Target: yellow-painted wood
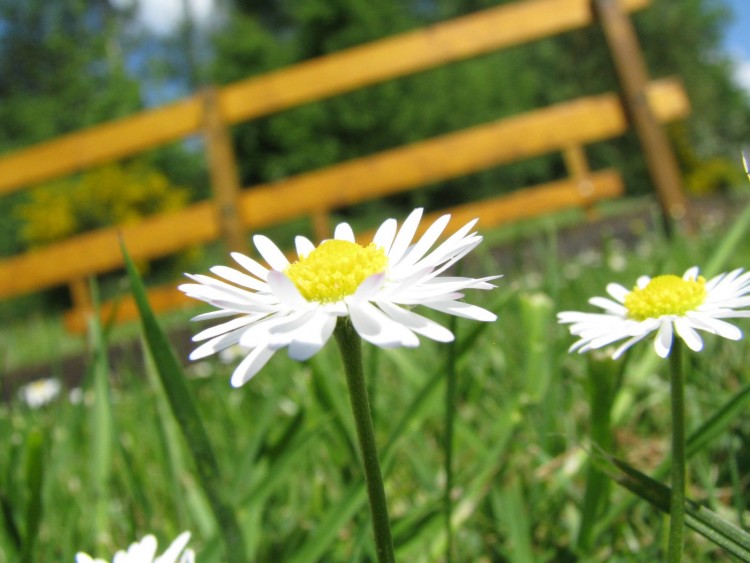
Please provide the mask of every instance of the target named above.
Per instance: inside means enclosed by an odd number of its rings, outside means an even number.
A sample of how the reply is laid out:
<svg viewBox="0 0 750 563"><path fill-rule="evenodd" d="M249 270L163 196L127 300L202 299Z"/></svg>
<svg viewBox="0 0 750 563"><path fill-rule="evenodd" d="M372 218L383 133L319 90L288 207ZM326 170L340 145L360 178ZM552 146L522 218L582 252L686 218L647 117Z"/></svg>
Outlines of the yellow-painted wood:
<svg viewBox="0 0 750 563"><path fill-rule="evenodd" d="M616 94L605 94L575 100L352 161L266 185L244 190L239 199L240 213L244 225L257 229L302 216L343 207L411 189L436 181L454 177L500 164L559 150L573 143L588 143L619 135L626 130L627 122ZM133 258L146 260L168 255L188 247L214 240L220 235L213 203L201 202L178 212L151 217L138 224L121 228L108 228L75 237L26 254L0 261L0 297L12 296L66 283L72 279L113 270L123 265L117 237L120 232ZM649 100L658 119L669 120L684 116L689 109L685 95L678 81L665 80L652 83L649 89Z"/></svg>
<svg viewBox="0 0 750 563"><path fill-rule="evenodd" d="M0 195L23 188L30 184L47 180L159 146L194 133L200 128L202 117L202 107L200 97L194 96L169 105L59 137L55 139L7 154L0 158Z"/></svg>
<svg viewBox="0 0 750 563"><path fill-rule="evenodd" d="M500 6L314 59L257 77L242 80L217 90L220 113L229 125L394 78L588 25L594 21L589 0L529 0ZM203 116L201 95L195 95L169 105L73 133L5 155L0 160L0 195L40 182L160 146L200 131ZM646 7L651 0L620 0L624 11L634 11Z"/></svg>

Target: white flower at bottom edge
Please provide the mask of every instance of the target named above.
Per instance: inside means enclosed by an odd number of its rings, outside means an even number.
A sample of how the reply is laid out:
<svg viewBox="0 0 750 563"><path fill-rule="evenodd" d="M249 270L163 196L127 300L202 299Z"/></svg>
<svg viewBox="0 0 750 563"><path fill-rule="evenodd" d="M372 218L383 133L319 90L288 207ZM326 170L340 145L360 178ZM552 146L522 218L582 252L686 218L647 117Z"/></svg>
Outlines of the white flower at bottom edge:
<svg viewBox="0 0 750 563"><path fill-rule="evenodd" d="M697 331L699 330L733 340L742 339L742 331L722 318L750 317L750 311L736 309L750 306L750 273L739 269L718 275L708 281L698 275L698 267L691 267L683 276L665 275L654 277L640 276L632 292L617 283L608 284L607 291L614 300L602 297L590 298L589 303L602 309L605 313L564 312L558 313L558 322L569 325L570 333L581 338L569 349L580 353L603 347L623 339L628 339L614 351L612 356L615 360L634 344L655 332L654 349L661 358L668 357L675 332L693 352L702 350L703 342Z"/></svg>
<svg viewBox="0 0 750 563"><path fill-rule="evenodd" d="M166 551L160 557L155 557L157 549L157 539L152 535L146 535L141 540L130 545L127 551L118 550L111 563L195 563L195 553L190 549L185 549L190 538L190 531L182 533L174 540ZM85 553L79 552L76 556L76 563L108 563L102 559L94 559Z"/></svg>
<svg viewBox="0 0 750 563"><path fill-rule="evenodd" d="M265 236L255 235L254 244L271 269L242 254L233 253L232 257L245 271L222 266L211 267L212 273L226 281L203 275L188 275L196 284L183 284L178 288L189 296L212 304L218 310L196 316L193 320L235 317L194 336L193 341L207 341L192 352L190 360L200 359L237 344L249 352L234 371L231 382L237 388L250 380L279 349L286 347L291 358L302 361L316 354L332 335L338 318L349 316L356 332L365 340L383 348L419 346L418 334L439 342L450 342L454 336L448 329L412 311L411 307L420 305L452 315L487 322L497 319L493 313L462 301L464 289L493 289L488 282L501 276L480 278L450 277L440 275L477 246L483 238L471 231L477 219L471 221L430 251L450 220L449 214L438 218L413 245L412 241L422 216L422 209L410 213L399 230L395 219L388 219L379 227L371 244L364 246L356 243L351 227L343 222L336 227L333 239L324 241L317 247L304 236L295 238L298 260L291 264L276 245Z"/></svg>

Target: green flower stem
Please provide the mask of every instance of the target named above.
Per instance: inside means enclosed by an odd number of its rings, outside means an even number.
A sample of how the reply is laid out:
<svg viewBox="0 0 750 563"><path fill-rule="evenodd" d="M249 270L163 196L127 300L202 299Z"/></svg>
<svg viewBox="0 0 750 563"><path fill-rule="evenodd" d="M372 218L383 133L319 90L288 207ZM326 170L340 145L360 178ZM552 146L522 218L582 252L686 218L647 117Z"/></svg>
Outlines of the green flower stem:
<svg viewBox="0 0 750 563"><path fill-rule="evenodd" d="M378 562L383 563L395 563L395 557L384 488L375 440L375 436L364 377L361 347L361 339L353 327L349 318L339 318L334 334L343 360L349 393L362 458L366 484L369 500Z"/></svg>
<svg viewBox="0 0 750 563"><path fill-rule="evenodd" d="M456 371L457 353L456 340L449 344L446 366L445 415L445 427L444 444L445 458L444 462L445 480L445 487L443 493L444 525L446 538L445 563L453 563L453 534L452 525L453 505L452 492L454 479L453 470L456 398L457 392L457 375ZM456 317L452 317L450 329L456 336Z"/></svg>
<svg viewBox="0 0 750 563"><path fill-rule="evenodd" d="M671 410L672 416L672 456L669 541L668 546L668 561L676 563L682 560L685 513L685 480L686 466L684 408L684 376L682 368L682 356L681 341L675 337L670 355Z"/></svg>

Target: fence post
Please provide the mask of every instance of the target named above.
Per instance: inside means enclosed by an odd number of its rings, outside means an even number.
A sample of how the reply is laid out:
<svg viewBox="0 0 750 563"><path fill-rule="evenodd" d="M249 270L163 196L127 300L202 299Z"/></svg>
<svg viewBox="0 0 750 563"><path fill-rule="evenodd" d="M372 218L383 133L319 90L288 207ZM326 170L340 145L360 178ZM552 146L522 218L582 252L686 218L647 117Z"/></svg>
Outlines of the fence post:
<svg viewBox="0 0 750 563"><path fill-rule="evenodd" d="M77 278L70 280L68 284L73 309L84 321L87 315L93 313L93 308L89 291L89 285L86 279L78 276Z"/></svg>
<svg viewBox="0 0 750 563"><path fill-rule="evenodd" d="M586 156L584 148L578 144L566 146L563 150L563 158L569 176L575 180L580 194L585 198L591 200L583 205L586 216L590 220L596 219L598 214L596 209L593 205L595 200L594 196L594 187L591 178L591 171Z"/></svg>
<svg viewBox="0 0 750 563"><path fill-rule="evenodd" d="M220 233L228 250L246 253L247 249L244 230L240 216L238 204L240 185L235 156L227 126L223 118L216 89L209 86L203 90L204 125L203 130L208 156L210 176Z"/></svg>
<svg viewBox="0 0 750 563"><path fill-rule="evenodd" d="M646 88L648 81L648 75L646 67L631 20L621 7L619 0L593 0L596 14L607 41L619 79L624 107L640 141L651 179L655 186L665 222L665 227L669 231L675 222L688 231L692 231L692 223L686 198L684 194L678 164L664 130L655 118L646 96Z"/></svg>

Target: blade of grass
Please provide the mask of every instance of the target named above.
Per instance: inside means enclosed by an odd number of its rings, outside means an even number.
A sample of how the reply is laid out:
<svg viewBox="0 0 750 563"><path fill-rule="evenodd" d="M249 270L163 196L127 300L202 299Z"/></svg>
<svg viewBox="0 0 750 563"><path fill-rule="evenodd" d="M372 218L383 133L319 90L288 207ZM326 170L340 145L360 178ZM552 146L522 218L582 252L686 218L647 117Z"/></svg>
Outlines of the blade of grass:
<svg viewBox="0 0 750 563"><path fill-rule="evenodd" d="M207 526L205 522L212 520L210 514L206 514L201 509L205 509L205 503L187 503L186 501L200 497L196 482L189 476L188 463L184 449L180 440L179 429L169 411L169 402L160 383L156 368L150 354L147 349L144 354L144 360L146 379L154 392L156 401L156 410L158 422L157 428L162 447L166 452L166 464L171 475L170 486L174 501L175 513L180 517L186 514L189 509L192 513L192 520L201 524L202 532L215 531L213 526ZM184 524L180 523L179 529L184 529ZM196 514L195 510L202 511Z"/></svg>
<svg viewBox="0 0 750 563"><path fill-rule="evenodd" d="M446 377L443 442L445 483L443 489L444 532L446 539L445 559L446 563L453 563L453 534L451 525L453 510L453 504L452 493L454 485L453 469L455 418L455 410L457 406L457 348L456 344L457 334L457 317L451 317L450 328L455 338L447 347L447 353L444 371Z"/></svg>
<svg viewBox="0 0 750 563"><path fill-rule="evenodd" d="M0 490L0 506L2 507L3 521L5 533L8 539L8 542L4 542L6 546L10 542L10 545L15 552L20 552L23 542L20 531L15 519L13 504L4 492Z"/></svg>
<svg viewBox="0 0 750 563"><path fill-rule="evenodd" d="M525 501L521 484L517 478L514 478L497 492L499 498L496 504L500 510L498 514L500 521L504 523L508 533L509 545L508 549L514 563L533 563L535 559L533 553L531 529L528 512L528 505Z"/></svg>
<svg viewBox="0 0 750 563"><path fill-rule="evenodd" d="M200 484L209 501L226 549L226 560L231 563L239 563L247 560L243 537L233 509L225 502L219 485L222 481L218 464L206 430L179 363L148 302L144 285L123 243L121 247L133 294L139 311L144 336L169 402L172 412L182 431L192 456L198 475Z"/></svg>
<svg viewBox="0 0 750 563"><path fill-rule="evenodd" d="M290 559L290 563L312 563L323 560L330 546L338 537L341 529L357 514L361 512L367 501L367 496L363 480L361 479L350 487L345 495L337 505L328 511L323 519L314 531L314 541L306 541L298 552Z"/></svg>
<svg viewBox="0 0 750 563"><path fill-rule="evenodd" d="M750 385L749 383L732 396L714 415L704 422L694 431L689 435L686 446L686 455L688 459L698 452L703 450L706 445L711 443L728 429L732 423L745 413L750 403ZM633 505L635 499L631 498L623 501L612 507L605 516L596 523L594 534L598 534L602 530L611 526L621 513ZM660 478L666 475L670 469L669 460L655 468L653 473L654 477Z"/></svg>
<svg viewBox="0 0 750 563"><path fill-rule="evenodd" d="M686 500L685 507L685 524L707 539L745 561L750 561L750 534L721 518L715 513L693 501ZM616 482L663 512L669 513L670 488L652 479L621 460L609 457L610 467L616 471L612 476Z"/></svg>
<svg viewBox="0 0 750 563"><path fill-rule="evenodd" d="M28 495L25 518L24 534L21 561L34 561L34 551L43 514L42 492L44 477L43 442L42 433L38 429L34 429L29 432L26 441L25 483Z"/></svg>
<svg viewBox="0 0 750 563"><path fill-rule="evenodd" d="M93 537L97 545L102 547L106 546L109 529L108 523L110 502L108 491L112 466L114 435L114 420L112 412L111 394L109 382L109 363L105 335L99 320L99 293L95 280L90 279L89 287L94 313L88 319L89 334L92 342L93 355L91 365L93 379L94 403L90 413L91 450L90 454L92 491L94 496Z"/></svg>
<svg viewBox="0 0 750 563"><path fill-rule="evenodd" d="M611 429L612 407L622 379L624 364L608 359L600 360L589 358L587 371L588 377L588 401L590 408L590 439L593 446L606 452L612 451L613 439ZM576 541L578 550L585 554L591 547L594 536L594 526L609 503L610 480L608 476L599 470L595 463L588 462L584 499L581 508L581 520Z"/></svg>

